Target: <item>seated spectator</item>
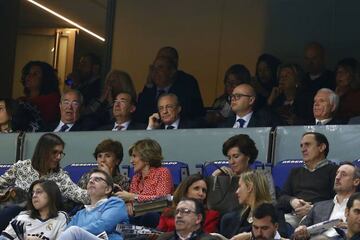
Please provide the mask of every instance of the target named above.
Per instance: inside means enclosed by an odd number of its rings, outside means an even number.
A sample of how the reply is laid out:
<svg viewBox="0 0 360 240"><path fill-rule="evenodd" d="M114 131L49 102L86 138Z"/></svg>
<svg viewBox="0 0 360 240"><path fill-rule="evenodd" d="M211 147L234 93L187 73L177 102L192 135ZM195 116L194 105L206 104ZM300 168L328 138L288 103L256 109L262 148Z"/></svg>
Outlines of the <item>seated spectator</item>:
<svg viewBox="0 0 360 240"><path fill-rule="evenodd" d="M181 117L182 106L180 104L176 95L171 93L166 94L159 95L158 104L158 111L150 116L148 123L147 130L160 129L172 130L173 129L178 129L195 128L201 126L197 122L186 119L186 117Z"/></svg>
<svg viewBox="0 0 360 240"><path fill-rule="evenodd" d="M124 190L116 192L115 195L123 199L127 203L128 213L132 217L134 213L133 204L134 201L141 202L155 199L172 193L173 185L170 171L166 168L161 166L162 159L163 159L161 147L155 140L149 139L143 139L136 142L129 150L129 154L131 158L131 164L133 165L135 174L132 178L129 192ZM155 213L150 215L152 217L143 216L130 219L132 224L155 228L158 225L160 214Z"/></svg>
<svg viewBox="0 0 360 240"><path fill-rule="evenodd" d="M179 239L185 239L194 240L201 239L203 237L208 235L203 231L203 225L205 217L205 210L203 204L199 200L191 198L183 198L177 205L175 211L175 230L171 232L165 233L161 235L157 238L158 240Z"/></svg>
<svg viewBox="0 0 360 240"><path fill-rule="evenodd" d="M72 89L75 89L80 92L83 97L82 106L83 104L84 109L87 109L90 103L101 96L101 80L100 76L101 70L101 61L99 57L93 53L88 53L81 57L77 67L74 72L70 73L65 83Z"/></svg>
<svg viewBox="0 0 360 240"><path fill-rule="evenodd" d="M87 119L80 118L80 113L82 106L83 102L83 98L80 92L76 90L71 89L64 92L61 97L61 101L59 105L60 109L61 117L58 123L51 124L45 127L44 131L60 132L79 131L85 131L93 129L97 123L93 123Z"/></svg>
<svg viewBox="0 0 360 240"><path fill-rule="evenodd" d="M0 98L0 133L10 133L16 131L16 126L13 125L13 119L12 121L13 114L15 110L17 104L16 103L14 100L7 98Z"/></svg>
<svg viewBox="0 0 360 240"><path fill-rule="evenodd" d="M259 56L256 65L256 69L255 78L252 79L251 83L255 90L257 97L256 108L259 109L265 106L268 99L272 91L272 88L278 85L278 79L277 75L278 67L281 63L279 59L274 56L270 54L263 54Z"/></svg>
<svg viewBox="0 0 360 240"><path fill-rule="evenodd" d="M177 65L172 58L160 56L155 59L153 64L150 68L148 82L141 93L139 94L135 120L146 123L150 115L157 111L157 100L160 95L166 93L173 93L177 96L182 107L181 116L192 120L203 117L205 112L198 84L192 76L185 75L177 70Z"/></svg>
<svg viewBox="0 0 360 240"><path fill-rule="evenodd" d="M30 61L23 67L22 72L22 77L21 81L24 88L24 92L25 96L20 98L19 100L28 102L32 104L37 107L38 111L40 111L40 115L45 124L55 123L59 116L59 110L57 107L60 101L59 83L58 79L57 74L54 68L45 62L39 61Z"/></svg>
<svg viewBox="0 0 360 240"><path fill-rule="evenodd" d="M216 99L212 105L212 110L215 110L207 113L207 119L208 123L212 126L216 126L231 114L231 109L229 97L232 93L233 89L237 86L243 83L250 83L251 77L249 70L243 65L239 64L236 64L231 66L226 70L224 80L224 93Z"/></svg>
<svg viewBox="0 0 360 240"><path fill-rule="evenodd" d="M164 210L160 218L159 226L158 224L157 229L163 232L169 232L175 230L175 215L176 207L180 201L184 198L193 198L199 201L204 204L205 210L205 217L203 223L203 230L208 233L217 232L220 214L216 211L208 209L206 209L207 191L208 187L205 178L199 174L195 174L191 175L181 182L181 183L175 191L173 196L173 200L172 207L164 209Z"/></svg>
<svg viewBox="0 0 360 240"><path fill-rule="evenodd" d="M282 118L282 122L286 123L288 125L300 125L312 119L312 97L306 93L306 91L301 84L304 82L305 74L301 67L296 64L283 64L279 66L278 73L279 84L273 87L270 95L267 100L267 105L272 108L275 113Z"/></svg>
<svg viewBox="0 0 360 240"><path fill-rule="evenodd" d="M106 139L101 142L97 145L93 154L94 158L95 158L98 165L98 169L102 170L108 173L112 177L114 184L114 190L122 190L129 191L129 178L125 176L120 173L119 167L123 159L123 146L119 141L115 141L111 139ZM81 188L86 189L87 187L91 172L87 172L80 179L78 184Z"/></svg>
<svg viewBox="0 0 360 240"><path fill-rule="evenodd" d="M115 122L102 127L98 128L98 130L110 130L115 131L136 130L144 129L146 128L145 124L140 123L136 122L133 118L133 114L136 109L136 102L134 97L128 92L119 92L116 96L113 105L112 112L115 119Z"/></svg>
<svg viewBox="0 0 360 240"><path fill-rule="evenodd" d="M335 196L333 189L336 173L338 166L326 159L329 152L329 143L327 139L323 134L316 132L307 132L303 134L300 145L302 156L303 154L304 167L293 168L290 173L284 185L282 195L278 200L278 208L282 210L286 215L286 221L294 227L297 227L299 222L304 216L308 214L314 203L331 199Z"/></svg>
<svg viewBox="0 0 360 240"><path fill-rule="evenodd" d="M344 124L341 120L336 118L335 115L339 105L339 97L336 93L329 89L324 88L319 90L314 97L313 112L314 120L309 124L318 125L329 125Z"/></svg>
<svg viewBox="0 0 360 240"><path fill-rule="evenodd" d="M311 42L306 45L304 51L304 65L307 76L306 80L304 83L304 85L313 97L319 89L323 88L328 88L335 91L335 77L333 72L326 69L325 62L325 49L320 43L316 42Z"/></svg>
<svg viewBox="0 0 360 240"><path fill-rule="evenodd" d="M223 155L227 157L229 164L230 168L226 167L222 167L214 171L212 175L215 176L226 174L230 176L239 176L243 173L252 170L251 166L255 161L258 155L258 150L255 143L248 135L244 134L239 134L231 137L224 142L222 149ZM267 172L262 171L265 175L267 179L270 193L275 202L275 190L273 180L271 174ZM255 171L260 171L259 169Z"/></svg>
<svg viewBox="0 0 360 240"><path fill-rule="evenodd" d="M123 71L117 70L112 70L106 76L104 85L102 93L100 97L91 101L86 108L82 110L82 115L92 115L96 118L100 125L103 125L109 123L113 116L113 104L116 99L117 95L123 92L128 93L135 102L136 98L136 91L132 80L129 74Z"/></svg>
<svg viewBox="0 0 360 240"><path fill-rule="evenodd" d="M220 127L244 128L253 127L264 127L277 126L279 122L277 118L270 112L263 109L255 110L256 94L254 88L249 84L241 84L234 88L233 93L228 97L231 101L231 109L234 114L227 118L224 122L220 124Z"/></svg>
<svg viewBox="0 0 360 240"><path fill-rule="evenodd" d="M117 224L123 224L128 223L128 218L125 205L123 201L117 197L111 197L113 189L113 182L111 176L102 170L94 169L91 173L87 187L87 191L90 197L90 205L85 205L85 209L80 210L71 220L66 229L60 236L59 240L80 240L84 239L89 240L94 239L98 240L99 239L98 235L105 233L107 234L109 240L122 239L121 235L116 230Z"/></svg>
<svg viewBox="0 0 360 240"><path fill-rule="evenodd" d="M238 234L246 232L251 232L251 225L253 217L253 213L256 208L260 205L264 203L271 203L271 198L266 178L261 172L251 171L240 174L239 186L236 192L239 202L239 203L243 205L243 209L239 212L238 210L225 214L221 220L220 227L220 233L227 238L236 238ZM287 236L287 227L284 219L280 219L279 220L279 231L281 235Z"/></svg>
<svg viewBox="0 0 360 240"><path fill-rule="evenodd" d="M351 196L348 201L346 206L345 213L348 229L347 227L346 239L353 240L359 239L360 237L359 219L360 205L360 193L358 192L357 192L352 195Z"/></svg>
<svg viewBox="0 0 360 240"><path fill-rule="evenodd" d="M29 189L29 194L27 203L28 207L28 210L22 212L17 216L15 218L2 233L0 237L1 240L14 239L57 239L66 226L67 222L67 217L66 213L60 211L62 208L62 197L59 189L56 183L50 180L41 179L33 181Z"/></svg>
<svg viewBox="0 0 360 240"><path fill-rule="evenodd" d="M356 59L352 58L346 58L338 62L336 69L336 89L335 91L340 98L339 108L337 112L336 117L341 119L346 122L353 117L360 116L360 106L358 103L360 100L360 67L359 63Z"/></svg>
<svg viewBox="0 0 360 240"><path fill-rule="evenodd" d="M41 136L35 148L34 153L31 159L21 160L13 164L4 174L0 176L0 193L6 192L9 188L13 187L27 192L34 181L40 179L44 179L51 180L57 183L60 190L63 196L74 201L84 203L88 203L88 196L85 190L82 189L72 182L70 178L60 167L60 161L66 154L63 152L65 143L63 141L60 137L51 133L48 133ZM2 230L8 225L9 221L25 208L16 205L8 207L0 211L0 230Z"/></svg>
<svg viewBox="0 0 360 240"><path fill-rule="evenodd" d="M307 230L307 227L324 221L336 219L340 219L343 221L338 227L346 228L345 208L350 196L356 191L360 183L360 170L355 166L351 163L345 162L338 168L334 184L334 190L336 193L334 199L323 201L316 203L305 218L300 221L300 226L295 229L294 237L297 239L306 239L311 238ZM325 236L330 238L339 236L334 228L330 228L330 229L321 233Z"/></svg>

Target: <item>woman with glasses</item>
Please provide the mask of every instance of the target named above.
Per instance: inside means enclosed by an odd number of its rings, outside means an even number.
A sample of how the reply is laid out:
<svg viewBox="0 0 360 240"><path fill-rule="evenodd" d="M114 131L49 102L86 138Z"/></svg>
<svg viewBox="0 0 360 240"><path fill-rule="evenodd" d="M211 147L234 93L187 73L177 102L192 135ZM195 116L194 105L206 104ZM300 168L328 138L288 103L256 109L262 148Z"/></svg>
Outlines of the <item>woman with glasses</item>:
<svg viewBox="0 0 360 240"><path fill-rule="evenodd" d="M182 198L191 198L196 199L200 201L204 204L206 204L207 197L207 193L208 185L205 178L199 174L193 174L188 177L183 181L181 183L175 191L173 197L172 207L164 209L164 210L160 218L159 226L158 224L157 229L163 232L169 232L175 230L175 223L176 207ZM205 219L203 225L203 230L208 233L217 232L220 214L219 212L214 210L206 209L205 212Z"/></svg>
<svg viewBox="0 0 360 240"><path fill-rule="evenodd" d="M61 211L62 207L62 197L59 189L56 183L52 181L43 179L40 179L33 182L29 188L27 206L27 211L23 211L17 216L15 218L2 233L0 237L0 240L15 239L24 239L28 240L37 239L57 239L61 232L65 229L67 221L67 214Z"/></svg>
<svg viewBox="0 0 360 240"><path fill-rule="evenodd" d="M4 194L11 189L15 188L20 191L28 191L31 185L35 180L42 179L52 180L57 183L63 196L76 202L84 203L88 203L88 196L86 190L82 189L74 183L72 181L68 175L60 167L60 161L66 154L63 152L65 144L59 136L51 133L48 133L41 136L35 148L33 156L31 159L23 160L17 162L8 170L4 174L0 176L0 193ZM5 212L10 209L3 209L0 213L0 231L7 225L11 218L17 215L23 208L18 205L17 211L13 211L12 214Z"/></svg>
<svg viewBox="0 0 360 240"><path fill-rule="evenodd" d="M128 217L125 204L123 200L115 196L111 197L113 190L113 181L110 175L104 171L99 169L95 169L91 172L87 186L87 191L90 197L90 205L85 205L85 209L79 210L71 220L66 229L60 236L59 240L84 240L82 239L91 240L105 239L114 240L122 240L121 234L116 231L117 224L123 224L128 223ZM107 235L107 238L99 237Z"/></svg>

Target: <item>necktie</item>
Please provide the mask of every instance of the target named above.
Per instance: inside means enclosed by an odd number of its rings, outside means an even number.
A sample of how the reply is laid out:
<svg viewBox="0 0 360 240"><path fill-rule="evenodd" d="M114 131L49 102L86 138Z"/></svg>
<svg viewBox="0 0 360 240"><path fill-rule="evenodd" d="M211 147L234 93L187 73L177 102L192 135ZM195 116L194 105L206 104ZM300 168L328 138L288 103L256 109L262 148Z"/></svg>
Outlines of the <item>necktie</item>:
<svg viewBox="0 0 360 240"><path fill-rule="evenodd" d="M64 124L59 131L60 132L64 132L70 127L66 124Z"/></svg>
<svg viewBox="0 0 360 240"><path fill-rule="evenodd" d="M319 121L315 124L318 125L323 125L321 121Z"/></svg>
<svg viewBox="0 0 360 240"><path fill-rule="evenodd" d="M116 129L117 131L121 131L124 127L125 126L119 125L115 127L117 128Z"/></svg>
<svg viewBox="0 0 360 240"><path fill-rule="evenodd" d="M239 128L243 128L246 121L243 119L238 119L237 121L239 124Z"/></svg>
<svg viewBox="0 0 360 240"><path fill-rule="evenodd" d="M165 128L169 130L176 128L174 126L170 125Z"/></svg>

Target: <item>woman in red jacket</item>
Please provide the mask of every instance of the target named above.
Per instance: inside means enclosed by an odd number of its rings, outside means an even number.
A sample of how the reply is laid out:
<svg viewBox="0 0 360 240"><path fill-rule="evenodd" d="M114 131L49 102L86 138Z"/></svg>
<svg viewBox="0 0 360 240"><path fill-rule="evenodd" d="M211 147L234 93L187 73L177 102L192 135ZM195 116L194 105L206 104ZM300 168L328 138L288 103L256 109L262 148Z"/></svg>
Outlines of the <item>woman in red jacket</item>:
<svg viewBox="0 0 360 240"><path fill-rule="evenodd" d="M165 232L174 231L175 227L175 220L174 222L175 214L175 210L178 203L183 197L199 199L206 203L207 193L207 183L205 179L202 175L198 174L191 175L182 182L174 192L172 208L165 208L160 218L160 221L157 227L158 230ZM219 221L220 213L213 210L207 209L203 226L203 230L208 233L217 232Z"/></svg>

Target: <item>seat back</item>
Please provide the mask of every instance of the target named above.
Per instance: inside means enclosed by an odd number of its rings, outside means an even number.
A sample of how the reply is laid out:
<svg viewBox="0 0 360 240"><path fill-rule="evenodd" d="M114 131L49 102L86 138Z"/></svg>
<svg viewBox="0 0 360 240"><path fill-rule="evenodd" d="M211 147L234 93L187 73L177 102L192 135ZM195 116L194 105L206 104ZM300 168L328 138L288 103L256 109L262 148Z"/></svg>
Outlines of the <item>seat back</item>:
<svg viewBox="0 0 360 240"><path fill-rule="evenodd" d="M360 158L358 159L353 161L352 163L356 166L360 168Z"/></svg>
<svg viewBox="0 0 360 240"><path fill-rule="evenodd" d="M292 169L294 168L303 166L304 163L302 159L287 159L289 160L285 160L281 161L274 166L273 165L272 171L272 175L274 182L276 188L282 189L286 181L291 170Z"/></svg>
<svg viewBox="0 0 360 240"><path fill-rule="evenodd" d="M0 176L4 174L12 165L13 164L0 164Z"/></svg>
<svg viewBox="0 0 360 240"><path fill-rule="evenodd" d="M77 183L80 179L82 175L92 170L92 169L97 167L99 165L96 163L74 163L65 167L64 170L67 172L74 183Z"/></svg>

